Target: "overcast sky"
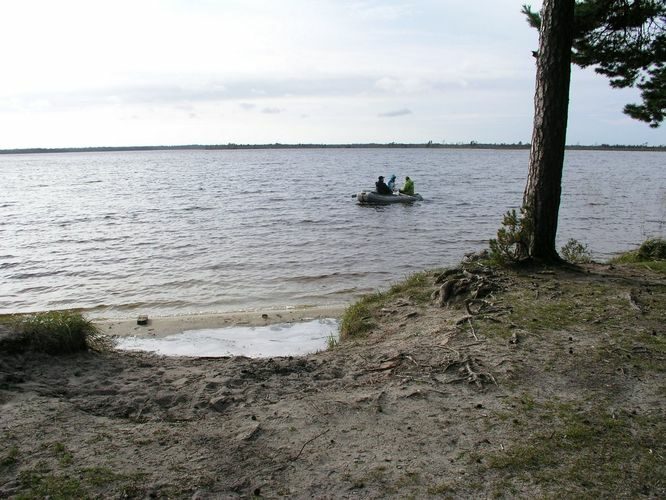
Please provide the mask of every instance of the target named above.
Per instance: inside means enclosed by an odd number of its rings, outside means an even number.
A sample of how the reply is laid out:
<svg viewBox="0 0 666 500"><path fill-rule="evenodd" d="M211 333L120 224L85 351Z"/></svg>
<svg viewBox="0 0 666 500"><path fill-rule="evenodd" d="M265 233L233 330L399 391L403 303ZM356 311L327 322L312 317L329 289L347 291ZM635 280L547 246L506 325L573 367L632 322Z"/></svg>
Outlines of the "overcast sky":
<svg viewBox="0 0 666 500"><path fill-rule="evenodd" d="M529 142L531 136L535 63L531 52L537 48L538 36L521 15L521 0L115 0L0 0L2 71L0 79L0 148L251 143L480 142ZM622 114L624 103L638 101L638 91L610 89L606 79L590 70L573 70L568 137L568 144L666 144L666 128L653 129Z"/></svg>

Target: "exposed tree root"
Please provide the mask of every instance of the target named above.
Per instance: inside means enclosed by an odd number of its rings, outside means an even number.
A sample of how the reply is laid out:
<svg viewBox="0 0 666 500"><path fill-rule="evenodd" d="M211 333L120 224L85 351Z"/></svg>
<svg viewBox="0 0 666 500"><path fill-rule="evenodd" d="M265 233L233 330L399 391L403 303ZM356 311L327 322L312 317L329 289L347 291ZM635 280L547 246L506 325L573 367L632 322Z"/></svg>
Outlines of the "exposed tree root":
<svg viewBox="0 0 666 500"><path fill-rule="evenodd" d="M441 284L438 289L434 291L431 298L441 307L447 306L456 302L464 302L467 309L468 307L467 301L471 301L470 304L480 304L483 308L483 298L489 296L495 291L501 289L499 280L494 271L489 268L476 264L469 264L463 267L446 270L435 279L435 284Z"/></svg>
<svg viewBox="0 0 666 500"><path fill-rule="evenodd" d="M478 387L482 389L484 384L491 383L497 385L497 382L492 374L488 372L477 371L474 367L474 363L472 359L468 357L466 357L459 361L452 362L449 366L458 366L458 372L462 377L447 381L447 383L451 383L466 382L470 384L474 384Z"/></svg>

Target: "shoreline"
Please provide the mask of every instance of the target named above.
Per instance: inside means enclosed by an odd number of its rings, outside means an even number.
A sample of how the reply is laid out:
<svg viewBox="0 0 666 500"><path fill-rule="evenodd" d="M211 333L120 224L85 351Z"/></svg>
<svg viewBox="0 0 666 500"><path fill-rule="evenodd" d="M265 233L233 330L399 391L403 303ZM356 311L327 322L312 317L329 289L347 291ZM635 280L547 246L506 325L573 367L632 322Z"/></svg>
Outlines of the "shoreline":
<svg viewBox="0 0 666 500"><path fill-rule="evenodd" d="M253 358L245 356L200 357L156 355L152 353L108 351L56 355L34 352L0 355L0 435L6 445L0 455L0 497L15 498L272 498L488 498L508 492L519 498L570 496L665 498L662 478L666 456L663 390L666 380L662 361L666 355L666 270L663 265L618 263L528 269L493 269L484 277L494 290L486 299L491 307L472 315L461 299L443 304L432 294L442 288L435 272L403 284L369 304L349 337L332 347L306 355ZM171 319L191 325L286 321L329 313L331 309L305 308L158 319L138 329L135 320L108 320L139 330L165 332ZM606 458L604 468L598 468L600 455Z"/></svg>
<svg viewBox="0 0 666 500"><path fill-rule="evenodd" d="M111 336L164 337L180 333L189 330L212 329L240 326L264 326L273 324L302 322L315 319L332 318L340 319L347 306L343 305L336 306L323 306L288 309L264 309L266 310L193 314L178 316L167 316L149 317L146 325L138 325L137 318L115 319L92 319L92 323L99 328L100 333Z"/></svg>

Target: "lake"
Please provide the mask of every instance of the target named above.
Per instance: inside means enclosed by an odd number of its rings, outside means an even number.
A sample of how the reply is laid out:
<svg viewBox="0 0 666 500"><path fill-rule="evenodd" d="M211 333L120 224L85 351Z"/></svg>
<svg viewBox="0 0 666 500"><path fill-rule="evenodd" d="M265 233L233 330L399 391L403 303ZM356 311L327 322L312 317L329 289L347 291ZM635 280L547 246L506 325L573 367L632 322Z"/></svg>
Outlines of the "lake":
<svg viewBox="0 0 666 500"><path fill-rule="evenodd" d="M130 318L140 313L155 316L344 304L422 269L456 264L466 253L484 248L495 234L506 210L520 206L527 172L528 150L382 149L204 150L0 155L0 313L81 307L91 318ZM587 244L595 259L605 259L652 236L664 236L666 213L665 152L567 151L565 163L558 249L571 237ZM407 206L368 207L358 205L351 195L372 187L378 175L397 174L399 185L408 174L426 201Z"/></svg>

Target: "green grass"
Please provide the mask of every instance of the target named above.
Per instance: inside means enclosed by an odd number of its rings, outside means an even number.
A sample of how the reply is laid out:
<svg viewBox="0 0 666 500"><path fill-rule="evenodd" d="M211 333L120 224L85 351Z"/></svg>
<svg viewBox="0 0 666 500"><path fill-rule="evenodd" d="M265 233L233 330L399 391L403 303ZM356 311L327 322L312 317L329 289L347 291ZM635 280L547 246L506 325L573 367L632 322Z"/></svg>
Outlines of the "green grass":
<svg viewBox="0 0 666 500"><path fill-rule="evenodd" d="M19 500L23 500L47 498L55 500L65 500L75 498L90 498L82 486L79 480L71 477L54 474L42 474L32 471L24 471L19 476L19 481L21 486L22 492L15 497Z"/></svg>
<svg viewBox="0 0 666 500"><path fill-rule="evenodd" d="M144 492L142 487L146 474L142 473L126 474L118 473L107 467L89 467L81 469L73 469L66 473L60 473L35 469L21 472L18 478L21 489L15 498L23 500L49 498L54 499L71 499L100 498L100 491L122 491L126 497L144 497Z"/></svg>
<svg viewBox="0 0 666 500"><path fill-rule="evenodd" d="M340 330L340 340L344 340L362 336L377 326L373 315L392 300L405 299L417 304L424 304L429 301L432 290L432 272L419 272L411 275L399 282L394 284L385 292L376 292L363 297L346 309L341 319Z"/></svg>
<svg viewBox="0 0 666 500"><path fill-rule="evenodd" d="M611 260L611 263L630 264L647 264L651 270L666 272L666 240L659 238L651 238L642 243L638 249L624 253Z"/></svg>
<svg viewBox="0 0 666 500"><path fill-rule="evenodd" d="M597 498L611 494L617 497L634 498L640 496L658 495L664 489L663 459L666 440L666 424L658 414L633 415L621 410L611 410L607 405L599 403L588 409L575 408L572 404L540 404L524 411L536 415L549 415L552 423L536 432L526 432L524 439L516 440L516 444L501 452L496 452L487 457L486 464L489 469L499 471L526 482L534 482L548 487L548 492L559 491L578 498Z"/></svg>
<svg viewBox="0 0 666 500"><path fill-rule="evenodd" d="M18 462L19 450L18 446L11 446L5 453L3 457L0 460L0 468L5 467L10 467L14 465Z"/></svg>
<svg viewBox="0 0 666 500"><path fill-rule="evenodd" d="M92 322L79 313L65 310L66 311L52 311L21 315L3 316L0 321L14 333L0 342L0 349L9 352L24 352L29 351L44 352L50 354L62 354L83 351L88 349L101 350L107 347L106 341Z"/></svg>
<svg viewBox="0 0 666 500"><path fill-rule="evenodd" d="M402 298L410 300L418 304L423 304L429 302L431 293L433 272L419 272L409 276L402 281L392 285L386 293L386 301L397 298Z"/></svg>
<svg viewBox="0 0 666 500"><path fill-rule="evenodd" d="M340 339L344 340L364 335L377 325L371 313L380 307L385 301L385 294L378 292L373 294L367 295L348 307L343 314L340 324Z"/></svg>

